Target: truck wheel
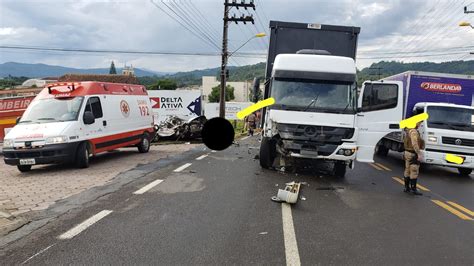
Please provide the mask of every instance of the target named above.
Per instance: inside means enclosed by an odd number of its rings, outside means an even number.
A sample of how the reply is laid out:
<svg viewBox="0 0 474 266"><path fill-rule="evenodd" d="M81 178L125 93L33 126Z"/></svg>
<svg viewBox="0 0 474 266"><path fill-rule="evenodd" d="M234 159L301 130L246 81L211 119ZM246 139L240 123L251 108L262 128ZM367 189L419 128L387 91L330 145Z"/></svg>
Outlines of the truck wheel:
<svg viewBox="0 0 474 266"><path fill-rule="evenodd" d="M21 172L29 172L31 170L32 166L30 165L17 165L18 170Z"/></svg>
<svg viewBox="0 0 474 266"><path fill-rule="evenodd" d="M149 151L150 147L150 139L148 133L145 133L142 137L141 141L140 142L137 147L138 147L138 151L141 153L147 153Z"/></svg>
<svg viewBox="0 0 474 266"><path fill-rule="evenodd" d="M86 142L82 142L78 147L76 153L76 167L81 168L88 168L89 166L89 161L90 153L89 148Z"/></svg>
<svg viewBox="0 0 474 266"><path fill-rule="evenodd" d="M382 145L377 145L376 150L376 154L380 156L385 157L388 155L389 149L386 147Z"/></svg>
<svg viewBox="0 0 474 266"><path fill-rule="evenodd" d="M458 168L459 174L462 176L467 176L471 174L472 173L472 169L464 168Z"/></svg>
<svg viewBox="0 0 474 266"><path fill-rule="evenodd" d="M334 176L341 178L344 178L346 173L347 166L345 162L337 161L334 164Z"/></svg>
<svg viewBox="0 0 474 266"><path fill-rule="evenodd" d="M261 143L260 150L260 154L259 158L261 167L267 169L271 167L272 167L274 159L275 159L276 153L275 141L267 137L263 137Z"/></svg>

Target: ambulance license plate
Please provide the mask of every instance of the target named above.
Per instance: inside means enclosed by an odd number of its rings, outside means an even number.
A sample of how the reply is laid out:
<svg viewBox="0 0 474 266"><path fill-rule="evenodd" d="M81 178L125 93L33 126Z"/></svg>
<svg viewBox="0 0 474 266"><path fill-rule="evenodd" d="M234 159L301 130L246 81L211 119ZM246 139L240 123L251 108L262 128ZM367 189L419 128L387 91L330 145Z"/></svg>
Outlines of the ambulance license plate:
<svg viewBox="0 0 474 266"><path fill-rule="evenodd" d="M20 159L19 163L21 164L19 165L34 165L36 163L35 160L36 159Z"/></svg>

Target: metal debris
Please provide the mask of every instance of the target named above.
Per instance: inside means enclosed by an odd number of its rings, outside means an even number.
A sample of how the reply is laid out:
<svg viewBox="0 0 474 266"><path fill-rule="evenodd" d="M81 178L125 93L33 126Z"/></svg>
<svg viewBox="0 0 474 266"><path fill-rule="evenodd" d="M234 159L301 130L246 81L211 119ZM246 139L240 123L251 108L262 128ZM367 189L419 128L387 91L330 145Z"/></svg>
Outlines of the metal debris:
<svg viewBox="0 0 474 266"><path fill-rule="evenodd" d="M286 183L286 186L284 190L280 189L278 189L278 191L277 196L273 196L271 199L276 202L284 202L291 203L293 204L297 202L298 198L299 191L301 186L301 184L293 181L294 182Z"/></svg>

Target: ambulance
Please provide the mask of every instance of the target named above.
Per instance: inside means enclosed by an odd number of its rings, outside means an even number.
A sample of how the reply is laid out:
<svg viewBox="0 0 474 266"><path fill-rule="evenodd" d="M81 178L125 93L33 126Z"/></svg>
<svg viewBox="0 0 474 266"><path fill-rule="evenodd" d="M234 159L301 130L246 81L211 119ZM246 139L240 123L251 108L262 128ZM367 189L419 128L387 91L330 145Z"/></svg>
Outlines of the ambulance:
<svg viewBox="0 0 474 266"><path fill-rule="evenodd" d="M90 157L100 153L114 150L119 148L133 146L137 147L139 152L144 153L148 152L150 148L150 141L154 138L155 131L149 96L144 86L138 85L87 81L87 82L47 84L45 88L35 97L15 126L5 137L3 145L4 160L6 164L17 166L20 172L30 171L33 165L44 164L73 163L80 168L88 168Z"/></svg>

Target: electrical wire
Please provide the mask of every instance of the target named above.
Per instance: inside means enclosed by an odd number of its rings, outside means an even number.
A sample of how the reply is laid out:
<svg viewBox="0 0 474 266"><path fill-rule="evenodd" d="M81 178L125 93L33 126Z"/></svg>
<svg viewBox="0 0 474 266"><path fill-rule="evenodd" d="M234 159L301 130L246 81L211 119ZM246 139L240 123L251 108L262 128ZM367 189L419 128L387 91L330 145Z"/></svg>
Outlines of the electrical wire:
<svg viewBox="0 0 474 266"><path fill-rule="evenodd" d="M154 51L144 51L122 50L114 50L92 49L64 48L44 47L22 46L18 45L0 45L0 49L26 50L43 51L69 52L94 53L117 54L131 54L154 55L162 55L185 56L221 56L221 53L204 53L182 52L176 52ZM237 52L233 56L245 58L264 58L267 54L259 53L253 53Z"/></svg>
<svg viewBox="0 0 474 266"><path fill-rule="evenodd" d="M214 46L208 42L208 41L198 34L196 33L185 25L180 21L166 11L162 8L156 3L155 4L154 0L150 0L150 1L155 7L159 9L169 17L171 18L178 23L189 32L210 46Z"/></svg>

